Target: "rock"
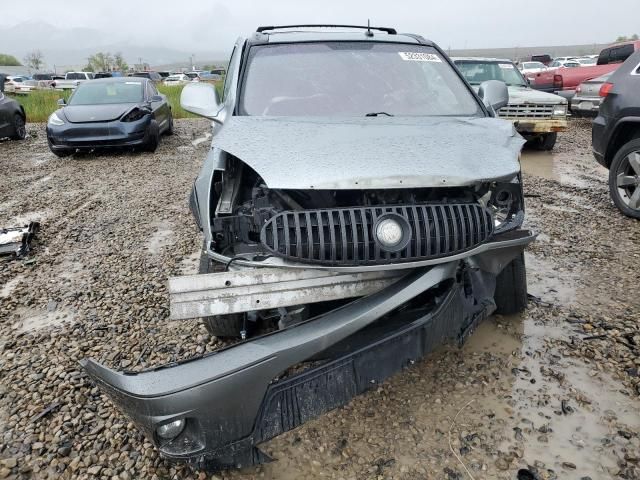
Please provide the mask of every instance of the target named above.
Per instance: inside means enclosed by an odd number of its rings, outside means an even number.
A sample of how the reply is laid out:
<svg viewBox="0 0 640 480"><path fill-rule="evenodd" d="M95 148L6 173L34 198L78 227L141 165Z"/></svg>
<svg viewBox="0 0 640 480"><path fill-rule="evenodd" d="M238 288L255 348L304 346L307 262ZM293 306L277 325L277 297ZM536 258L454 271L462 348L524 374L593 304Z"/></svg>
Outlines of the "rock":
<svg viewBox="0 0 640 480"><path fill-rule="evenodd" d="M74 472L78 470L79 466L81 460L79 456L75 458L69 463L69 468Z"/></svg>
<svg viewBox="0 0 640 480"><path fill-rule="evenodd" d="M101 472L102 468L102 466L98 465L94 465L96 466L89 467L87 470L88 473L92 475L97 475Z"/></svg>
<svg viewBox="0 0 640 480"><path fill-rule="evenodd" d="M509 469L510 467L510 462L508 462L505 458L501 457L499 457L495 462L496 467L500 470L505 471Z"/></svg>
<svg viewBox="0 0 640 480"><path fill-rule="evenodd" d="M14 456L9 458L1 459L0 464L3 466L9 468L14 468L17 464L17 460Z"/></svg>
<svg viewBox="0 0 640 480"><path fill-rule="evenodd" d="M68 456L71 451L72 447L68 445L64 445L66 446L59 447L57 453L61 456Z"/></svg>
<svg viewBox="0 0 640 480"><path fill-rule="evenodd" d="M0 478L7 478L11 473L11 469L5 467L1 467L3 468L0 468Z"/></svg>

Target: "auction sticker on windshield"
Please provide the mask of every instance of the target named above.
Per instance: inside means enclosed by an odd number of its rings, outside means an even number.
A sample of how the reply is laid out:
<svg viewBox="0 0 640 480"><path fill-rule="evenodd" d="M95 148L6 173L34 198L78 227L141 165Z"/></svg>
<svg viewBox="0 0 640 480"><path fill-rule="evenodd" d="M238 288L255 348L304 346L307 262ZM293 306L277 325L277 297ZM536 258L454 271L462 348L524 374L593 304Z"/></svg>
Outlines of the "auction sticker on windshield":
<svg viewBox="0 0 640 480"><path fill-rule="evenodd" d="M514 66L511 64L504 63L500 63L498 64L501 69L514 69Z"/></svg>
<svg viewBox="0 0 640 480"><path fill-rule="evenodd" d="M402 59L406 61L432 62L443 62L438 55L429 53L419 52L398 52Z"/></svg>

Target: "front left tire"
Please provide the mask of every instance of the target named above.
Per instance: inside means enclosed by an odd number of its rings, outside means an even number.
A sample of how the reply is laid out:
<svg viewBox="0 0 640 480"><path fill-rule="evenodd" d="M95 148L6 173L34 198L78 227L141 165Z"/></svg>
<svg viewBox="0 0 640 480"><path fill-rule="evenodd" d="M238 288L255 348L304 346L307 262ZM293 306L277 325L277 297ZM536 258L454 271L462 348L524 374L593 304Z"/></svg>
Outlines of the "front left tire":
<svg viewBox="0 0 640 480"><path fill-rule="evenodd" d="M221 338L242 338L241 332L245 330L245 336L249 334L248 330L252 329L253 322L246 321L245 314L237 314L207 316L202 318L203 324L210 335ZM203 243L199 265L199 274L212 273L220 271L220 265L212 261L205 252L205 248Z"/></svg>
<svg viewBox="0 0 640 480"><path fill-rule="evenodd" d="M528 295L527 291L526 270L524 252L521 252L518 256L511 261L498 275L496 279L496 286L494 296L494 300L496 304L496 313L506 315L516 314L524 311L527 305Z"/></svg>
<svg viewBox="0 0 640 480"><path fill-rule="evenodd" d="M169 124L165 132L165 135L170 136L174 134L174 120L172 115L170 113L169 120Z"/></svg>
<svg viewBox="0 0 640 480"><path fill-rule="evenodd" d="M150 152L152 153L156 151L159 145L160 141L160 129L158 124L156 120L152 120L149 126L147 134L147 139L143 147L144 151Z"/></svg>
<svg viewBox="0 0 640 480"><path fill-rule="evenodd" d="M557 132L543 134L539 140L538 146L540 150L549 151L553 150L557 140Z"/></svg>
<svg viewBox="0 0 640 480"><path fill-rule="evenodd" d="M14 116L13 121L14 133L11 138L15 140L24 140L26 137L26 127L25 118L17 112Z"/></svg>

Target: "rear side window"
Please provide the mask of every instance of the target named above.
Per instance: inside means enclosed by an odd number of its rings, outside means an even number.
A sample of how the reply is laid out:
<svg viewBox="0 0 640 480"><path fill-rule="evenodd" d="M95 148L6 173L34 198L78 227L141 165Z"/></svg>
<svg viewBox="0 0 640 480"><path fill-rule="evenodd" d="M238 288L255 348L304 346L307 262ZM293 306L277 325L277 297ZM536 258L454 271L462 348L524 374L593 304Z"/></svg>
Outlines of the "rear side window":
<svg viewBox="0 0 640 480"><path fill-rule="evenodd" d="M611 49L603 49L600 53L597 62L598 65L605 65L609 63L609 57Z"/></svg>
<svg viewBox="0 0 640 480"><path fill-rule="evenodd" d="M615 62L620 63L624 62L627 58L633 54L634 48L632 44L628 44L612 49L611 58L611 63Z"/></svg>
<svg viewBox="0 0 640 480"><path fill-rule="evenodd" d="M622 63L630 56L634 53L634 44L628 44L626 45L622 45L617 47L613 47L605 49L601 52L598 58L597 64L602 65L616 63Z"/></svg>

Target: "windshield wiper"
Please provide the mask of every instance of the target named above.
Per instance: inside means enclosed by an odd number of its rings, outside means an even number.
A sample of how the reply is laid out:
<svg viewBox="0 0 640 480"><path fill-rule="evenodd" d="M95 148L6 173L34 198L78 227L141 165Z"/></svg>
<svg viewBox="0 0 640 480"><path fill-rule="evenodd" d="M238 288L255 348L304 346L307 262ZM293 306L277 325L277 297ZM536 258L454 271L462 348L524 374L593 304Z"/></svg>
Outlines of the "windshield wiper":
<svg viewBox="0 0 640 480"><path fill-rule="evenodd" d="M374 112L368 113L364 116L369 117L376 117L382 115L384 115L389 117L393 117L394 115L391 114L386 112L380 111L382 112Z"/></svg>

